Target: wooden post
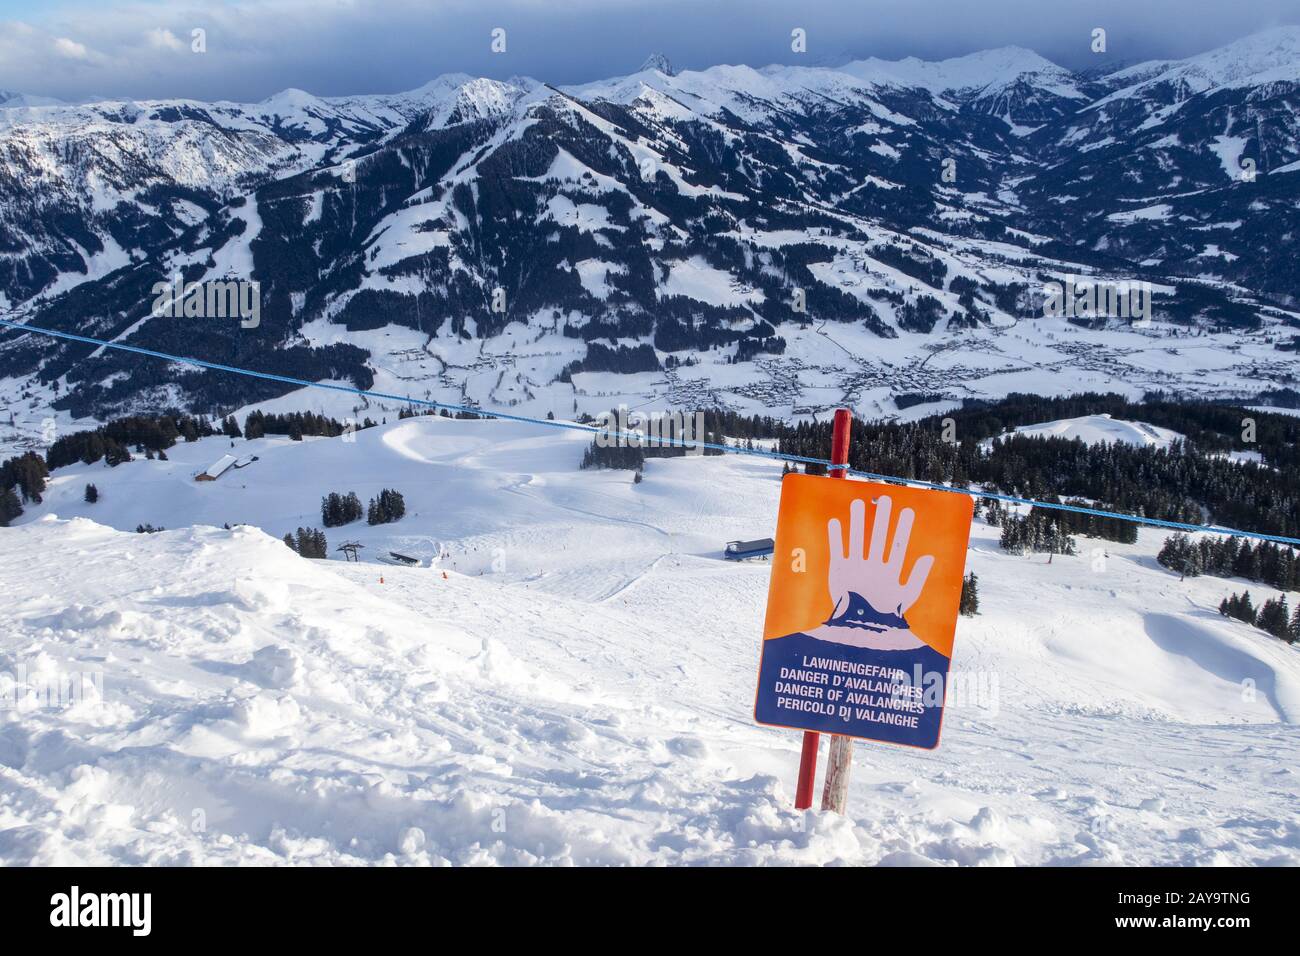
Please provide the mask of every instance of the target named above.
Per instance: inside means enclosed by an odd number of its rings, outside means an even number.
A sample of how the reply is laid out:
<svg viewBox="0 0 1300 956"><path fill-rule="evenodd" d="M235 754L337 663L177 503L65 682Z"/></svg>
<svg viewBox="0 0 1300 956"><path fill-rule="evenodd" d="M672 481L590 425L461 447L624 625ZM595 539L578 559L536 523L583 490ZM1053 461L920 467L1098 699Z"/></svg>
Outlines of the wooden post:
<svg viewBox="0 0 1300 956"><path fill-rule="evenodd" d="M832 735L824 781L822 809L843 813L847 800L847 791L852 758L852 738L840 735ZM846 409L836 410L832 454L832 462L836 464L847 464L851 417L851 413ZM845 469L836 469L831 472L831 477L844 478L846 473Z"/></svg>
<svg viewBox="0 0 1300 956"><path fill-rule="evenodd" d="M814 788L820 735L816 732L804 731L797 785L795 808L801 810L810 808ZM831 459L832 464L847 465L851 419L851 412L847 409L837 409L834 416ZM830 469L829 476L833 478L844 478L845 469ZM832 742L832 756L835 742L846 739L833 735ZM845 785L847 782L847 766L844 773ZM823 796L823 810L827 807Z"/></svg>

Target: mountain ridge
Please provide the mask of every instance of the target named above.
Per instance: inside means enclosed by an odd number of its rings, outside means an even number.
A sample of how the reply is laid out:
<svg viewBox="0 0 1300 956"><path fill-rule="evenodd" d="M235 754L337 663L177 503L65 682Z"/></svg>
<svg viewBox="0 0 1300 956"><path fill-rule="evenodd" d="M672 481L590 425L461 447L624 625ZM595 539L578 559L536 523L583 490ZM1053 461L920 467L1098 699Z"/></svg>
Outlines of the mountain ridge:
<svg viewBox="0 0 1300 956"><path fill-rule="evenodd" d="M323 374L365 387L392 377L462 404L520 403L548 411L598 410L597 394L776 408L793 417L847 399L880 403L908 390L990 395L1033 378L1031 353L1006 343L1019 323L1043 318L1043 283L1072 274L1155 283L1159 336L1215 335L1225 354L1249 344L1251 359L1220 362L1211 380L1189 361L1124 373L1127 357L1101 375L1201 394L1259 391L1293 384L1283 346L1300 292L1293 254L1300 239L1298 81L1191 91L1175 82L1187 61L1166 64L1122 98L1106 76L1081 77L1021 48L1004 48L927 65L910 59L911 86L870 60L840 68L719 66L670 74L656 67L594 84L558 87L521 77L508 82L448 73L404 94L327 98L289 89L253 105L150 101L0 111L0 222L10 239L0 254L0 307L36 324L232 364L264 364L303 378ZM35 395L57 414L102 416L169 403L208 412L273 397L268 392L98 354L91 369L78 349L5 332L0 344L0 396ZM189 282L241 276L261 283L261 327L183 326L149 316L150 287L178 272ZM1073 317L1071 327L1115 335L1122 356L1148 347L1125 322ZM411 333L421 372L399 376L378 343ZM1298 33L1287 29L1239 46L1265 64ZM933 349L960 356L948 385L934 375ZM491 360L500 376L491 388L475 386L473 367ZM521 360L517 343L532 342L545 358ZM486 360L485 352L512 340L517 350Z"/></svg>

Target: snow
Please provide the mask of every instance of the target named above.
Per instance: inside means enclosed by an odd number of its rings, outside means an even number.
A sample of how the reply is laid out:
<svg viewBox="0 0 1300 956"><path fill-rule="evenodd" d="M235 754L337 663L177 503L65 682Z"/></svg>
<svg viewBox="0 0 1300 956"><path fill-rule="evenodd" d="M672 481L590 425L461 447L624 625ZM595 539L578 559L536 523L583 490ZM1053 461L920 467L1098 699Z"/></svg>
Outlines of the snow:
<svg viewBox="0 0 1300 956"><path fill-rule="evenodd" d="M1207 52L1178 61L1142 63L1113 73L1108 80L1123 85L1121 89L1093 105L1097 106L1141 93L1159 84L1178 83L1193 93L1204 93L1215 89L1260 86L1270 83L1300 81L1300 26L1286 25L1263 30Z"/></svg>
<svg viewBox="0 0 1300 956"><path fill-rule="evenodd" d="M576 203L566 195L558 194L548 200L545 213L542 218L549 218L564 226L571 226L582 232L594 232L604 229L613 229L621 231L625 228L612 223L608 209L604 206L591 203Z"/></svg>
<svg viewBox="0 0 1300 956"><path fill-rule="evenodd" d="M1070 72L1032 51L1021 47L1008 46L938 61L927 61L912 57L896 61L869 59L850 63L838 69L877 84L927 89L935 95L963 91L977 91L982 95L990 95L1006 88L1024 77L1030 78L1035 85L1065 98L1086 99L1077 87Z"/></svg>
<svg viewBox="0 0 1300 956"><path fill-rule="evenodd" d="M606 279L607 273L626 273L626 266L622 263L607 262L597 259L583 259L574 264L582 285L593 297L603 300L607 299L612 291Z"/></svg>
<svg viewBox="0 0 1300 956"><path fill-rule="evenodd" d="M1162 221L1168 219L1172 212L1172 206L1162 203L1154 205L1131 210L1127 210L1107 215L1109 221L1119 223L1131 223L1141 221Z"/></svg>
<svg viewBox="0 0 1300 956"><path fill-rule="evenodd" d="M1210 145L1210 149L1220 161L1225 173L1230 179L1237 180L1241 178L1242 174L1241 156L1249 142L1248 137L1220 135L1216 137Z"/></svg>
<svg viewBox="0 0 1300 956"><path fill-rule="evenodd" d="M1300 860L1300 813L1294 801L1300 680L1296 650L1215 612L1219 599L1243 584L1202 577L1182 582L1153 562L1164 533L1144 530L1135 546L1080 540L1079 556L1011 557L996 547L998 530L976 521L968 564L980 576L981 614L958 625L954 687L941 748L932 753L858 743L846 817L790 809L800 735L754 726L751 712L768 565L722 561L725 541L771 534L779 489L779 463L735 456L650 461L639 485L625 472L578 471L585 435L512 423L420 417L362 431L353 440L209 439L172 448L169 461L69 467L56 472L46 502L0 533L0 577L8 625L0 635L0 696L17 705L23 688L82 675L80 696L53 706L0 707L0 862L62 864L665 864L1278 864ZM406 494L407 515L398 525L328 529L331 545L356 537L368 559L386 549L421 555L421 568L301 560L276 539L293 525L312 523L321 489L356 490L364 498L386 485ZM260 461L211 484L191 481L193 470L228 452ZM147 516L173 530L140 535L123 530ZM102 497L88 506L79 493L93 479ZM253 523L225 531L220 519Z"/></svg>
<svg viewBox="0 0 1300 956"><path fill-rule="evenodd" d="M1107 413L1023 426L1014 429L1014 433L1034 437L1057 437L1069 440L1080 440L1089 445L1119 443L1142 447L1169 448L1174 442L1183 440L1184 436L1174 431L1145 423L1115 419Z"/></svg>
<svg viewBox="0 0 1300 956"><path fill-rule="evenodd" d="M711 266L700 256L694 256L689 259L675 262L670 265L668 277L658 288L659 297L679 295L718 306L730 306L739 305L762 298L761 291L738 286L730 274Z"/></svg>
<svg viewBox="0 0 1300 956"><path fill-rule="evenodd" d="M66 105L60 100L49 97L39 96L12 91L0 90L0 108L11 109Z"/></svg>

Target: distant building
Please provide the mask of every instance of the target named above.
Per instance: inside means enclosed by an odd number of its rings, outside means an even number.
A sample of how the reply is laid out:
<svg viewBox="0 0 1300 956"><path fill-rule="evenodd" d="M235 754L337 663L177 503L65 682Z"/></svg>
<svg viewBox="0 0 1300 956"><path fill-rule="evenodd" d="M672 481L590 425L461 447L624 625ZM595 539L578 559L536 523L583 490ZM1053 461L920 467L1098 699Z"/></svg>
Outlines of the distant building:
<svg viewBox="0 0 1300 956"><path fill-rule="evenodd" d="M225 455L203 472L195 476L195 481L214 481L236 464L237 458L231 455Z"/></svg>
<svg viewBox="0 0 1300 956"><path fill-rule="evenodd" d="M746 541L732 541L727 543L724 553L724 557L729 560L744 560L757 557L764 557L774 553L774 541L771 537Z"/></svg>

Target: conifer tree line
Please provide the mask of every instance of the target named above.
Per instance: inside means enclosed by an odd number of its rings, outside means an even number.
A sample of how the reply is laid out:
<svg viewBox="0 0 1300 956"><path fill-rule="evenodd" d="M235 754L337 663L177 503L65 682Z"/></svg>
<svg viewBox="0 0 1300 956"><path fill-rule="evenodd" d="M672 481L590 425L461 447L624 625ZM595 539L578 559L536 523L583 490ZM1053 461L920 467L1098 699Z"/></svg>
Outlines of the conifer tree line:
<svg viewBox="0 0 1300 956"><path fill-rule="evenodd" d="M403 497L399 492L389 489L383 489L377 498L370 499L367 511L367 518L368 524L373 525L392 523L400 520L405 515L405 505Z"/></svg>
<svg viewBox="0 0 1300 956"><path fill-rule="evenodd" d="M632 440L614 435L595 439L584 453L580 468L624 469L642 472L646 459L682 457L695 452L710 455L726 454L719 448L689 449L679 442L701 442L711 445L722 445L725 440L719 426L721 417L716 413L704 413L704 435L695 435L693 413L685 412L690 417L689 434L684 431L680 419L676 416L665 417L658 431L652 435L647 428L641 444L632 444ZM612 409L610 420L616 430L618 422L623 421L617 409ZM597 420L583 415L583 423L592 423ZM629 427L629 433L637 431L637 427Z"/></svg>
<svg viewBox="0 0 1300 956"><path fill-rule="evenodd" d="M323 531L318 529L298 527L296 534L286 534L283 540L288 547L304 558L319 559L327 559L328 555L327 539Z"/></svg>
<svg viewBox="0 0 1300 956"><path fill-rule="evenodd" d="M1008 514L1001 520L1000 546L1010 554L1040 553L1071 555L1077 554L1077 546L1075 541L1055 518L1055 513L1037 509L1035 513L1024 516Z"/></svg>
<svg viewBox="0 0 1300 956"><path fill-rule="evenodd" d="M1199 402L1177 404L1157 395L1137 404L1114 395L1086 395L1062 398L1013 395L998 403L968 403L962 408L913 423L852 423L849 466L861 471L966 487L976 483L1005 494L1046 500L1055 494L1088 501L1095 508L1194 524L1210 521L1255 532L1300 537L1300 485L1292 477L1300 471L1300 418ZM1101 413L1144 421L1184 432L1188 438L1167 448L1123 444L1088 445L1079 440L1021 435L1002 436L1006 429L1024 424ZM830 422L772 425L780 452L805 457L829 458ZM1265 464L1230 460L1224 455L1232 450L1258 450ZM1243 440L1242 419L1252 419L1257 442ZM805 472L820 475L822 466L807 465ZM956 440L944 440L949 424ZM1100 523L1092 531L1109 537ZM1089 533L1077 524L1070 529Z"/></svg>
<svg viewBox="0 0 1300 956"><path fill-rule="evenodd" d="M56 439L47 451L45 458L50 470L80 462L88 465L107 457L109 465L131 460L129 449L134 448L140 453L151 452L157 454L181 441L192 442L219 433L207 418L178 414L163 414L156 416L132 416L113 420L98 428L69 433Z"/></svg>
<svg viewBox="0 0 1300 956"><path fill-rule="evenodd" d="M1136 543L1138 535L1138 526L1135 522L1093 514L1041 507L1035 505L1030 508L1029 517L1038 516L1041 520L1053 523L1064 533L1125 543ZM978 517L982 510L986 523L994 527L1002 526L1008 519L1013 519L1017 516L998 499L976 499L975 513ZM1079 499L1068 499L1062 502L1053 495L1042 500L1085 508L1092 508L1092 503Z"/></svg>
<svg viewBox="0 0 1300 956"><path fill-rule="evenodd" d="M1300 603L1292 613L1288 608L1286 595L1268 599L1257 609L1248 591L1238 595L1234 593L1220 603L1219 612L1226 617L1232 618L1254 626L1280 639L1293 644L1300 640Z"/></svg>
<svg viewBox="0 0 1300 956"><path fill-rule="evenodd" d="M1205 574L1222 577L1237 577L1261 583L1281 591L1300 591L1300 554L1288 546L1268 541L1253 543L1248 539L1225 536L1207 536L1194 540L1187 533L1177 532L1166 539L1157 556L1158 563L1185 578Z"/></svg>
<svg viewBox="0 0 1300 956"><path fill-rule="evenodd" d="M278 414L255 411L247 415L242 434L250 440L270 435L284 435L294 440L300 440L304 437L336 437L343 434L346 429L345 424L335 419L312 412L293 412ZM231 425L236 432L238 428L232 418L228 418L224 429L230 437L239 437L231 432ZM356 429L361 430L376 426L368 416Z"/></svg>
<svg viewBox="0 0 1300 956"><path fill-rule="evenodd" d="M399 521L405 514L405 502L401 493L391 489L383 489L377 497L371 499L363 513L361 501L354 491L343 494L333 492L323 498L321 503L322 521L325 527L338 527L360 519L364 514L369 525L385 524Z"/></svg>
<svg viewBox="0 0 1300 956"><path fill-rule="evenodd" d="M22 514L24 502L37 504L41 503L49 473L44 458L33 452L27 452L0 463L0 527L6 527L14 519Z"/></svg>
<svg viewBox="0 0 1300 956"><path fill-rule="evenodd" d="M1048 516L1063 532L1129 544L1136 543L1138 539L1138 526L1135 522L1093 514L1045 508L1035 506L1030 509L1030 517L1036 514ZM1091 509L1093 503L1078 499L1067 499L1064 504ZM1054 495L1042 500L1061 503Z"/></svg>
<svg viewBox="0 0 1300 956"><path fill-rule="evenodd" d="M408 405L399 410L398 419L403 420L424 416L435 416L460 420L479 420L492 417L489 415L481 414L466 410L460 410L453 412L446 408L417 407L412 405ZM549 414L549 418L554 419L553 414Z"/></svg>

